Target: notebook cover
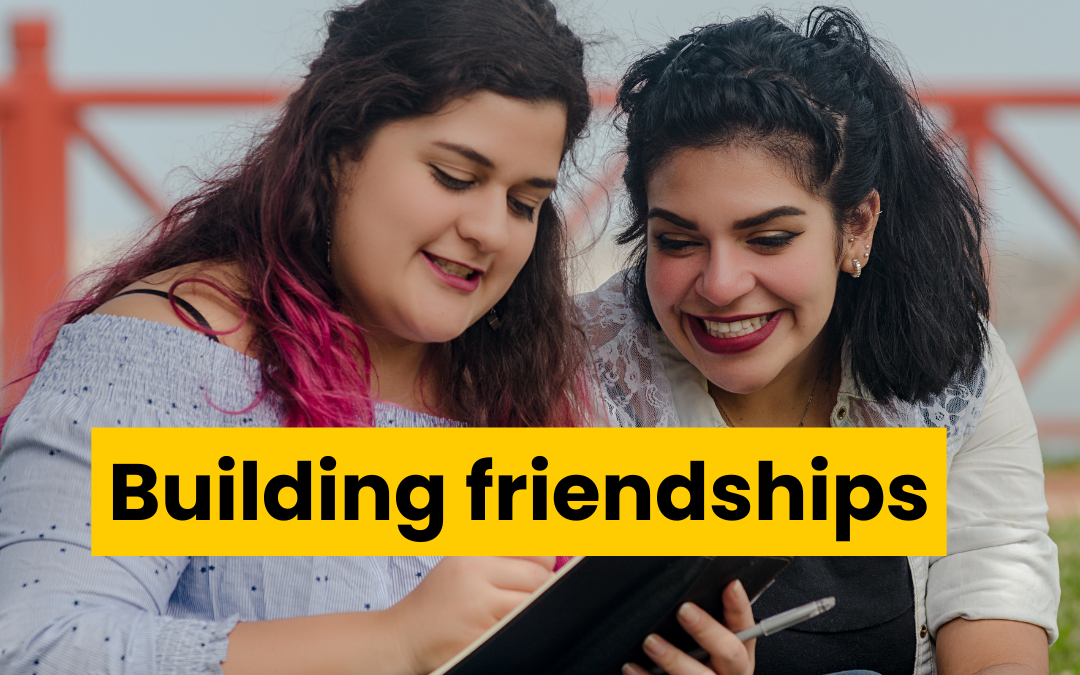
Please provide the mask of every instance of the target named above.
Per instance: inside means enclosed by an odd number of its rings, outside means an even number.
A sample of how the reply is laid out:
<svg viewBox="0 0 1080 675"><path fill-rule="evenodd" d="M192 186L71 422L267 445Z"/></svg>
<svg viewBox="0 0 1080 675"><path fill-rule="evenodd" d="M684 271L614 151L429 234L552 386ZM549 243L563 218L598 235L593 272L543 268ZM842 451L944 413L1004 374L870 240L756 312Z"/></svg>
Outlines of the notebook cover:
<svg viewBox="0 0 1080 675"><path fill-rule="evenodd" d="M714 612L721 605L720 594L729 581L740 578L753 599L789 563L789 558L639 557L586 557L574 559L541 593L432 675L545 675L549 673L591 675L616 672L628 660L650 663L638 656L640 641L650 632L657 631L676 642L688 638L676 624L671 627L675 612L682 601L691 600Z"/></svg>

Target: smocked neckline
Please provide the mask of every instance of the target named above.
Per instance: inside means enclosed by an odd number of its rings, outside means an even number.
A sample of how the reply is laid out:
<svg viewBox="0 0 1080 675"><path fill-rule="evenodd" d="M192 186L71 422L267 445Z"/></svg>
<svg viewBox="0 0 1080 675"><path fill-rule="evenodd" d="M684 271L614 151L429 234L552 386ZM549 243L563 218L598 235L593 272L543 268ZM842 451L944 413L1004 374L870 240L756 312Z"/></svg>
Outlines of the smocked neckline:
<svg viewBox="0 0 1080 675"><path fill-rule="evenodd" d="M135 401L152 405L155 398L163 396L174 398L187 392L213 398L214 404L201 412L247 409L256 401L261 385L261 361L186 328L141 318L103 314L90 314L62 327L47 361L34 383L62 394L78 395L95 393L111 399ZM451 420L382 401L373 401L378 426L460 425ZM265 425L279 423L281 412L280 402L270 394L239 418L249 424ZM167 411L170 415L179 407L168 401Z"/></svg>

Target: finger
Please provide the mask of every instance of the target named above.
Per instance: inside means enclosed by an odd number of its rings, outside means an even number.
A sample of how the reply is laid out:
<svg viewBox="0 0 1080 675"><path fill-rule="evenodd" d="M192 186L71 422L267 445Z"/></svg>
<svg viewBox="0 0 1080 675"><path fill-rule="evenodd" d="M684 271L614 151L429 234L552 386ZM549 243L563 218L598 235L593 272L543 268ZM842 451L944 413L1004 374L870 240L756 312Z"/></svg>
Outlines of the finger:
<svg viewBox="0 0 1080 675"><path fill-rule="evenodd" d="M675 647L658 635L652 633L644 640L643 647L646 654L669 675L712 675L712 671L707 667L681 650ZM727 672L735 673L740 671L720 671L723 675Z"/></svg>
<svg viewBox="0 0 1080 675"><path fill-rule="evenodd" d="M552 573L550 569L534 561L517 558L494 558L490 561L491 566L488 575L489 583L500 589L530 593L534 591L551 577Z"/></svg>
<svg viewBox="0 0 1080 675"><path fill-rule="evenodd" d="M498 591L490 604L493 619L496 621L500 620L519 606L531 597L531 593L526 593L515 591Z"/></svg>
<svg viewBox="0 0 1080 675"><path fill-rule="evenodd" d="M737 580L728 585L723 594L724 616L724 623L733 633L750 627L755 623L751 605L741 581Z"/></svg>
<svg viewBox="0 0 1080 675"><path fill-rule="evenodd" d="M723 596L724 610L724 623L733 633L753 626L755 622L750 601L740 580L736 580L726 588ZM756 650L756 639L746 641L745 645L750 657L750 663L753 664Z"/></svg>
<svg viewBox="0 0 1080 675"><path fill-rule="evenodd" d="M684 603L680 608L677 615L680 624L709 655L711 664L719 673L740 673L747 672L753 660L747 646L738 639L731 631L693 603Z"/></svg>
<svg viewBox="0 0 1080 675"><path fill-rule="evenodd" d="M548 571L553 571L556 560L556 556L510 556L511 559L518 559L533 562L543 567Z"/></svg>
<svg viewBox="0 0 1080 675"><path fill-rule="evenodd" d="M621 671L622 675L649 675L648 671L636 664L632 663L627 663L622 666Z"/></svg>

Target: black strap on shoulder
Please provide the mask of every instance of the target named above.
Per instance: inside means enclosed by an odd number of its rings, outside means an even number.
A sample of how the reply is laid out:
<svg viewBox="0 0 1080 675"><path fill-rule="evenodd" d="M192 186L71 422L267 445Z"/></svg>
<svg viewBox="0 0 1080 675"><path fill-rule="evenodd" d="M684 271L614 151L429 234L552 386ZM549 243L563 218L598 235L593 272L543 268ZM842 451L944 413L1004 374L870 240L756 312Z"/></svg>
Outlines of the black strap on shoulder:
<svg viewBox="0 0 1080 675"><path fill-rule="evenodd" d="M203 315L192 305L187 301L175 295L171 296L179 306L193 318L198 325L208 330L213 330L213 329ZM114 298L126 295L139 293L152 295L168 299L170 297L168 293L157 289L147 289L134 289L115 294ZM216 335L208 334L207 337L215 342L220 342Z"/></svg>

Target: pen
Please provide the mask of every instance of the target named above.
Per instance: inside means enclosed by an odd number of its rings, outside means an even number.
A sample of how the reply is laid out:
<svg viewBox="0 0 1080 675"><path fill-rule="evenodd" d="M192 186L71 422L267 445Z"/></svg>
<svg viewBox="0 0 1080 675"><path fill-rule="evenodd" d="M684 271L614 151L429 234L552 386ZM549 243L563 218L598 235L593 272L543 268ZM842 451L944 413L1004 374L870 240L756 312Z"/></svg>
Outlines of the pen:
<svg viewBox="0 0 1080 675"><path fill-rule="evenodd" d="M749 628L736 632L735 636L743 642L775 633L784 630L823 613L833 608L836 603L835 597L830 596L802 605L767 618ZM709 654L703 649L697 648L688 652L690 656L702 662L708 660ZM650 671L655 675L661 675L665 672L655 665Z"/></svg>
<svg viewBox="0 0 1080 675"><path fill-rule="evenodd" d="M833 608L836 603L835 597L829 596L794 608L765 619L749 628L736 632L735 636L744 642L749 640L779 632L811 618L815 617Z"/></svg>

